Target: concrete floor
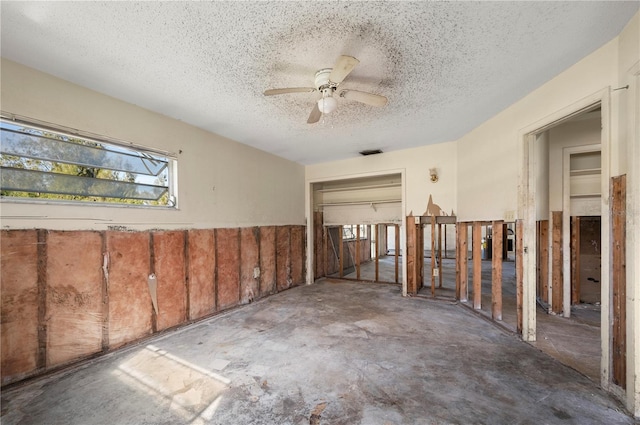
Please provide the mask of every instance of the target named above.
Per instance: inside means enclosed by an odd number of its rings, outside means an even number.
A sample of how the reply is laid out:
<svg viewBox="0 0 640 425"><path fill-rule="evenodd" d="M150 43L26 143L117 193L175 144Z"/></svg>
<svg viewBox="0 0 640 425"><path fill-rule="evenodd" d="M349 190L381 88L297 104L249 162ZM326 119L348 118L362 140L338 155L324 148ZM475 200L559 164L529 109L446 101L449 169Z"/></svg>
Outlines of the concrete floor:
<svg viewBox="0 0 640 425"><path fill-rule="evenodd" d="M618 404L583 375L482 319L465 307L450 302L400 297L400 285L373 285L326 278L313 285L297 287L251 304L67 370L2 392L2 424L14 424L460 424L634 424Z"/></svg>

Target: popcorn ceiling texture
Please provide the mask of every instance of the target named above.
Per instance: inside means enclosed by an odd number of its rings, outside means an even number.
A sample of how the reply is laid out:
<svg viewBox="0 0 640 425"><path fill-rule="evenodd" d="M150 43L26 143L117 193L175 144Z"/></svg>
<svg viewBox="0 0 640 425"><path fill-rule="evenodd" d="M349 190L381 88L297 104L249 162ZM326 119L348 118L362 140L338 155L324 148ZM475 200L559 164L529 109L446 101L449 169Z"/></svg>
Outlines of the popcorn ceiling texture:
<svg viewBox="0 0 640 425"><path fill-rule="evenodd" d="M2 2L2 56L98 91L303 164L354 157L362 149L394 150L455 140L617 35L639 6L634 2L266 2ZM338 110L314 126L305 122L319 94L302 93L264 97L264 89L313 85L315 71L332 66L340 54L356 56L361 62L340 87L387 95L389 103L381 109L338 98Z"/></svg>

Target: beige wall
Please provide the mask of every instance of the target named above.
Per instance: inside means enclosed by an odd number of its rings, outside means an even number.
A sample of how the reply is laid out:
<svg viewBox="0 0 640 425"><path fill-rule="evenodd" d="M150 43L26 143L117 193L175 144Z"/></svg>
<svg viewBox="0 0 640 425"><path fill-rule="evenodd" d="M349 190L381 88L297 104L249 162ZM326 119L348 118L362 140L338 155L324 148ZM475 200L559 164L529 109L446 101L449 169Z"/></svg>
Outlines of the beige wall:
<svg viewBox="0 0 640 425"><path fill-rule="evenodd" d="M2 111L129 142L149 148L176 153L178 161L178 210L156 210L145 208L46 205L2 202L2 228L92 229L101 230L111 226L124 226L129 229L153 229L236 227L265 225L304 224L304 166L235 142L175 120L81 87L2 58L1 89L1 105Z"/></svg>
<svg viewBox="0 0 640 425"><path fill-rule="evenodd" d="M307 182L327 181L352 177L360 177L371 173L382 174L393 174L403 171L405 178L404 196L405 200L405 208L404 215L423 215L427 208L429 196L431 195L434 203L438 204L447 214L457 211L456 200L456 142L445 143L351 159L306 166L306 178ZM429 179L429 168L437 168L439 179L437 183L431 183Z"/></svg>

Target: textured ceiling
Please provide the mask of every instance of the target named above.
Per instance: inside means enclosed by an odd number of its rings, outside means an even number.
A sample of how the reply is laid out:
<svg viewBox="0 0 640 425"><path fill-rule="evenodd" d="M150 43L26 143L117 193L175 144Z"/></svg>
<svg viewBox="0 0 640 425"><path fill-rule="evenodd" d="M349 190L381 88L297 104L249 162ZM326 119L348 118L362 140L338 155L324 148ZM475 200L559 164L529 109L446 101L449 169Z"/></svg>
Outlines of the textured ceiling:
<svg viewBox="0 0 640 425"><path fill-rule="evenodd" d="M639 8L638 2L274 2L1 2L1 56L87 87L303 164L349 158L364 149L394 150L455 140L616 36ZM262 94L266 88L313 86L315 70L331 67L339 54L354 55L361 63L339 87L385 94L390 102L380 109L340 98L338 109L316 125L305 123L318 93L301 93L267 97Z"/></svg>

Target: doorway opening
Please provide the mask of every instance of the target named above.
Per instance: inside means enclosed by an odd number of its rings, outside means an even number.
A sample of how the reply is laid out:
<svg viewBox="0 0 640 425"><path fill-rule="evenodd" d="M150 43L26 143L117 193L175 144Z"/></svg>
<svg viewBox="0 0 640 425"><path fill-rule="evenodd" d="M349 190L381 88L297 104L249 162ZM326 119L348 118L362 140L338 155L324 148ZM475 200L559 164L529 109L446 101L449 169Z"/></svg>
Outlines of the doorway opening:
<svg viewBox="0 0 640 425"><path fill-rule="evenodd" d="M609 326L608 317L603 317L603 300L608 298L609 292L603 266L608 250L603 226L609 226L608 210L603 205L603 198L608 187L604 159L605 153L603 113L600 100L592 104L533 133L530 140L529 153L529 181L535 179L534 204L528 208L535 216L535 319L536 337L532 344L569 366L581 372L596 382L601 383L601 361L609 353L603 353L603 326Z"/></svg>

